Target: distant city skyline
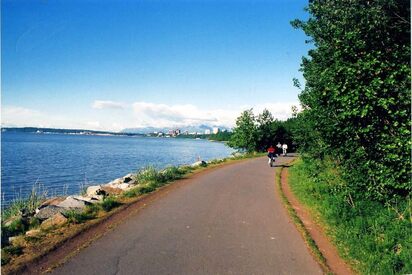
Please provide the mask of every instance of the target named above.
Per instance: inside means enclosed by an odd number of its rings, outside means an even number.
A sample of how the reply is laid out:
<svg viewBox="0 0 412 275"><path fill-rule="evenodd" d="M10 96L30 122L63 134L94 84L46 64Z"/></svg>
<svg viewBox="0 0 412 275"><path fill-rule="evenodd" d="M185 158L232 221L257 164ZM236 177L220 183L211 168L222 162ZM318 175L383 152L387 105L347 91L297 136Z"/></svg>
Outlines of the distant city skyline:
<svg viewBox="0 0 412 275"><path fill-rule="evenodd" d="M309 49L303 33L291 27L290 21L296 18L306 19L305 8L307 1L111 1L18 1L6 0L2 2L2 126L21 127L25 126L119 131L126 128L152 127L182 127L190 125L201 125L233 127L235 120L244 109L253 108L256 114L267 107L277 119L285 119L291 116L291 105L298 105L298 91L293 85L292 78L303 79L299 70L301 59Z"/></svg>

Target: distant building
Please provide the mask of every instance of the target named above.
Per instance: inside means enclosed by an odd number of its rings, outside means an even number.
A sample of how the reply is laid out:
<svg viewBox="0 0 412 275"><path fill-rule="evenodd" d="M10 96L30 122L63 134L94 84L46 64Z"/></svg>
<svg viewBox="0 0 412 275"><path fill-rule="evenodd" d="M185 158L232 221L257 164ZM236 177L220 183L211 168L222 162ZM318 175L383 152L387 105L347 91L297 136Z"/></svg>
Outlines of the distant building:
<svg viewBox="0 0 412 275"><path fill-rule="evenodd" d="M184 135L188 135L189 133L187 130L183 132Z"/></svg>
<svg viewBox="0 0 412 275"><path fill-rule="evenodd" d="M213 134L217 134L219 132L219 128L217 127L213 127Z"/></svg>
<svg viewBox="0 0 412 275"><path fill-rule="evenodd" d="M210 135L211 132L210 129L206 129L205 132L206 135Z"/></svg>

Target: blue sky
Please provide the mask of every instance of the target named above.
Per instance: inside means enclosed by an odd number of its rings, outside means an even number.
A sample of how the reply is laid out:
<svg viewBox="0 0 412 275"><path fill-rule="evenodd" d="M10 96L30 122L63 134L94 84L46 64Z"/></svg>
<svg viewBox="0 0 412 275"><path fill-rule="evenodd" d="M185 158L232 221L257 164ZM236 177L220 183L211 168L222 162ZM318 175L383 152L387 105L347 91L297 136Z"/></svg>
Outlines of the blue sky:
<svg viewBox="0 0 412 275"><path fill-rule="evenodd" d="M298 90L292 86L292 77L302 78L298 71L301 58L308 50L303 32L293 29L289 22L296 18L307 18L304 9L306 1L291 0L275 1L93 1L35 1L2 0L2 124L8 126L33 126L119 130L123 128L150 126L181 126L191 124L205 124L232 126L237 115L244 109L252 107L258 112L266 107L282 120L290 115L290 106L297 103Z"/></svg>

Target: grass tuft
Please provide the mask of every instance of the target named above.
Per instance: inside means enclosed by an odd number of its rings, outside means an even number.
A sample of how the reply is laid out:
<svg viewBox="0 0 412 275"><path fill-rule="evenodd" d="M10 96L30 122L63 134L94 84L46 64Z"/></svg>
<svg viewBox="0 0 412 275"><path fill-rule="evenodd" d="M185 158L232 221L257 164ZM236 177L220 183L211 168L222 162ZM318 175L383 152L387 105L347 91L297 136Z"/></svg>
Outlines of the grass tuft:
<svg viewBox="0 0 412 275"><path fill-rule="evenodd" d="M120 206L123 203L121 203L114 198L112 197L106 197L101 204L102 209L107 212L108 212L115 208Z"/></svg>

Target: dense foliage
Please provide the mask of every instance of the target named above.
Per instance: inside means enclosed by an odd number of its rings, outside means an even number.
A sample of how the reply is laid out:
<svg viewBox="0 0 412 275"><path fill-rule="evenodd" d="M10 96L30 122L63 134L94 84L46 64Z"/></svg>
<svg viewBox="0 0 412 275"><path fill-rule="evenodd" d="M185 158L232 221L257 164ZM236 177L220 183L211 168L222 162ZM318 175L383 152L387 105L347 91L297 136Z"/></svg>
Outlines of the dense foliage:
<svg viewBox="0 0 412 275"><path fill-rule="evenodd" d="M293 118L286 121L281 121L274 119L271 113L266 109L259 115L255 116L252 109L250 109L242 112L240 116L237 119L236 124L228 144L233 148L245 150L249 152L257 151L262 152L266 151L269 146L275 146L279 141L281 144L286 143L288 146L288 151L294 151L295 144L292 139L292 130L295 124L295 119Z"/></svg>
<svg viewBox="0 0 412 275"><path fill-rule="evenodd" d="M347 1L329 0L331 1L314 0L309 3L308 9L310 16L306 22L295 20L292 25L303 30L310 38L314 46L303 60L302 69L306 83L300 95L300 100L304 111L298 115L300 126L295 134L304 152L315 158L331 156L340 169L351 193L383 201L387 201L396 197L405 197L412 191L411 176L411 117L410 18L410 2L401 0L387 0L365 1L361 0Z"/></svg>

